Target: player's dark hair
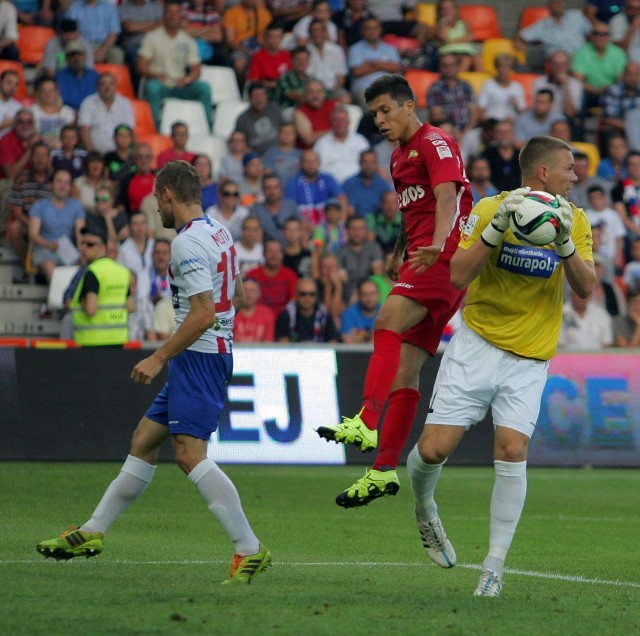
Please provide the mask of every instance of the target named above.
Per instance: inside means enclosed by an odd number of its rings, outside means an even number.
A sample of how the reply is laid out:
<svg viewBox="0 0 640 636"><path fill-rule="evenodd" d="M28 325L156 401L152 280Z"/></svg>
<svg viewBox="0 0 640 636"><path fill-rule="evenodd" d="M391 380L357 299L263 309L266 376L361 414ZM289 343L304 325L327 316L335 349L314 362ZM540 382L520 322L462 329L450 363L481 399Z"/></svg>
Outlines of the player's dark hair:
<svg viewBox="0 0 640 636"><path fill-rule="evenodd" d="M368 103L383 95L388 95L401 106L408 101L415 101L415 96L411 87L406 79L402 75L396 74L388 74L375 80L364 92L365 101Z"/></svg>
<svg viewBox="0 0 640 636"><path fill-rule="evenodd" d="M519 163L523 179L527 179L532 177L539 166L545 163L552 161L550 155L562 150L572 151L571 146L562 140L549 136L534 136L523 147L520 152L519 159Z"/></svg>
<svg viewBox="0 0 640 636"><path fill-rule="evenodd" d="M201 184L200 179L193 165L185 161L171 161L161 168L156 175L155 184L155 189L160 192L166 188L170 188L179 202L187 204L201 204Z"/></svg>

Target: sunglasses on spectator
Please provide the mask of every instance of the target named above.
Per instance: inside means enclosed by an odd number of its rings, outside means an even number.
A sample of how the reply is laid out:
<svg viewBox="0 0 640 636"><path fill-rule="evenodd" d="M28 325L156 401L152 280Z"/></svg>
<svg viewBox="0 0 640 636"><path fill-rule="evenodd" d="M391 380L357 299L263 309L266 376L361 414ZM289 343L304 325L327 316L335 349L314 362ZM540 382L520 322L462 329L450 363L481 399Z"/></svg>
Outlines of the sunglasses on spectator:
<svg viewBox="0 0 640 636"><path fill-rule="evenodd" d="M301 291L297 292L297 295L303 297L314 297L317 295L316 292L310 291Z"/></svg>
<svg viewBox="0 0 640 636"><path fill-rule="evenodd" d="M102 195L96 195L94 199L96 203L101 201L106 202L110 201L111 198L109 194L104 194Z"/></svg>
<svg viewBox="0 0 640 636"><path fill-rule="evenodd" d="M237 191L229 192L231 191L224 191L220 194L222 194L222 196L226 196L235 197L239 196L239 192Z"/></svg>

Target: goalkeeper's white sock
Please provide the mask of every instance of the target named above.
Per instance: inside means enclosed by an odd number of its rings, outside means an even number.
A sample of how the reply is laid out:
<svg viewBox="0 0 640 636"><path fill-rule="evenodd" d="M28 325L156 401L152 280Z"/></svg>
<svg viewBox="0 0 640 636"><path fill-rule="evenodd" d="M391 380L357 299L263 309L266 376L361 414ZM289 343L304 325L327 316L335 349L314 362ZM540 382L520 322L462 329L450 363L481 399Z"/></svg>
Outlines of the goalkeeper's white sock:
<svg viewBox="0 0 640 636"><path fill-rule="evenodd" d="M427 522L434 518L437 514L437 505L434 500L434 494L440 475L444 463L434 465L425 463L420 456L416 444L409 455L407 461L407 468L410 480L411 487L415 498L415 508L417 520L423 522Z"/></svg>
<svg viewBox="0 0 640 636"><path fill-rule="evenodd" d="M238 493L233 483L213 461L207 458L201 461L188 475L191 482L196 486L208 505L209 510L214 514L231 540L235 545L235 552L243 556L255 554L259 551L260 547L259 541L252 530L243 511Z"/></svg>
<svg viewBox="0 0 640 636"><path fill-rule="evenodd" d="M487 557L483 563L483 568L493 569L501 579L504 571L504 562L511 543L525 503L527 486L526 469L527 462L509 462L494 460L495 480L490 507L490 534L489 551Z"/></svg>
<svg viewBox="0 0 640 636"><path fill-rule="evenodd" d="M146 490L154 475L156 467L147 463L142 460L128 454L119 474L108 487L90 519L79 528L86 532L106 532L119 517Z"/></svg>

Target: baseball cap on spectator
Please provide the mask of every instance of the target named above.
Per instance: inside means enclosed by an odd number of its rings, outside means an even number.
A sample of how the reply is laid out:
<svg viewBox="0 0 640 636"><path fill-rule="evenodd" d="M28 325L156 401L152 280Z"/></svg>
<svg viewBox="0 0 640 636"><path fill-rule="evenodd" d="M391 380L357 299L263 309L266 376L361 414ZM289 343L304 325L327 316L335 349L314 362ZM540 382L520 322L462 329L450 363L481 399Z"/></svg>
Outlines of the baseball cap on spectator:
<svg viewBox="0 0 640 636"><path fill-rule="evenodd" d="M102 242L102 243L106 245L108 241L108 237L106 231L96 226L90 227L85 226L80 230L81 236L91 236L99 238Z"/></svg>
<svg viewBox="0 0 640 636"><path fill-rule="evenodd" d="M86 54L85 48L80 41L76 39L71 41L66 44L65 49L65 54L78 53Z"/></svg>
<svg viewBox="0 0 640 636"><path fill-rule="evenodd" d="M260 154L256 152L249 152L244 155L242 160L243 166L247 166L252 160L257 158L261 158Z"/></svg>
<svg viewBox="0 0 640 636"><path fill-rule="evenodd" d="M325 203L325 210L330 207L337 208L335 209L341 210L342 208L341 202L336 198L329 198Z"/></svg>

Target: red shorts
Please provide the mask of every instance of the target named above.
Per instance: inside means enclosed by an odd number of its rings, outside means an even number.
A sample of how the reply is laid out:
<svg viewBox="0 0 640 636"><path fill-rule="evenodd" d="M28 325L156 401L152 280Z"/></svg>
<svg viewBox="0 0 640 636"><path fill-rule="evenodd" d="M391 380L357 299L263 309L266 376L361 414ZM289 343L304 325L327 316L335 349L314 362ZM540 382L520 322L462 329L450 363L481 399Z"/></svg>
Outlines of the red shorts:
<svg viewBox="0 0 640 636"><path fill-rule="evenodd" d="M410 269L408 260L403 264L399 273L399 279L392 289L389 295L398 295L413 299L428 309L428 315L420 322L401 334L402 341L411 343L423 349L433 356L436 353L445 327L460 305L465 293L457 289L451 284L449 262L438 261L430 268L421 274L416 274L415 270Z"/></svg>

